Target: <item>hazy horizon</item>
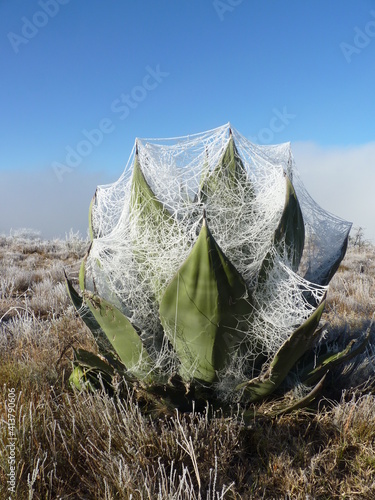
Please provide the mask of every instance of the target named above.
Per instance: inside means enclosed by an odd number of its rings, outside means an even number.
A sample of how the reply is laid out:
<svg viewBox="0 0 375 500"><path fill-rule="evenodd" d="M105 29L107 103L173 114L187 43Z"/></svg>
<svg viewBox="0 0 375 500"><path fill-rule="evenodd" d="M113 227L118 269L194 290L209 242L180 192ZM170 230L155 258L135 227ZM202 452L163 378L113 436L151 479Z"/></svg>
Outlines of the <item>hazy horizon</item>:
<svg viewBox="0 0 375 500"><path fill-rule="evenodd" d="M272 144L291 141L298 169L311 196L325 209L364 228L365 237L375 242L374 202L375 142L374 98L375 64L375 0L342 0L306 2L259 0L248 2L240 0L198 0L122 2L92 0L89 4L70 0L0 1L0 50L3 68L0 97L0 232L8 233L11 228L29 227L41 231L44 238L63 237L71 228L86 235L88 206L97 185L113 182L119 178L126 164L136 137L172 137L192 134L220 126L230 121L240 133L257 144Z"/></svg>
<svg viewBox="0 0 375 500"><path fill-rule="evenodd" d="M53 172L48 170L36 172L2 172L5 181L0 186L0 199L9 214L6 220L2 218L0 222L0 233L8 235L11 229L29 228L40 232L43 239L64 238L72 230L86 237L88 228L88 207L97 185L107 184L116 181L123 172L123 168L119 170L117 175L104 171L91 171L86 167L66 175L62 183L58 182ZM324 148L311 142L292 143L292 150L298 170L307 190L314 200L326 210L353 223L354 228L363 227L365 239L375 243L375 223L372 213L373 197L372 190L375 183L375 171L372 166L372 160L375 156L375 142L361 147L343 148Z"/></svg>

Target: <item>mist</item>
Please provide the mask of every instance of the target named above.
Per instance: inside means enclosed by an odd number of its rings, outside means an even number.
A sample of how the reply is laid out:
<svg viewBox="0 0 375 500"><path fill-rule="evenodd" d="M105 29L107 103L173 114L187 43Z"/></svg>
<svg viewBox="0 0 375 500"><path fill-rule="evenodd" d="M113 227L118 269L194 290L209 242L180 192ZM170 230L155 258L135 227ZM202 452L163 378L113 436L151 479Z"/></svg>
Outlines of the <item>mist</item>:
<svg viewBox="0 0 375 500"><path fill-rule="evenodd" d="M88 222L88 208L97 185L113 182L121 175L122 171L116 173L105 171L90 171L86 166L64 175L61 183L52 168L31 171L9 171L1 173L0 196L0 207L2 216L0 222L0 233L7 234L13 229L30 228L40 232L43 239L64 238L72 230L80 233L84 238L87 234ZM340 217L353 222L354 227L363 227L365 239L375 243L374 193L375 179L375 142L359 146L337 147L323 147L311 142L297 142L292 144L292 149L298 170L309 193L324 209Z"/></svg>

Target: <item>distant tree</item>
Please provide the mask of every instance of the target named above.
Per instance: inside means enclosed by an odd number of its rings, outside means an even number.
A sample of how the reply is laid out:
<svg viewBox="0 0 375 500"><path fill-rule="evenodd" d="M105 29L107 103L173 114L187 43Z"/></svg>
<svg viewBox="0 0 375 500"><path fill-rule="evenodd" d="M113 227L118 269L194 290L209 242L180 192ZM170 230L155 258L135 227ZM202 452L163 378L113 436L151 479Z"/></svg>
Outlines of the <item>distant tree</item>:
<svg viewBox="0 0 375 500"><path fill-rule="evenodd" d="M360 251L366 244L367 243L364 237L364 228L360 226L361 227L353 228L354 234L354 235L350 237L350 239L354 247L358 247Z"/></svg>

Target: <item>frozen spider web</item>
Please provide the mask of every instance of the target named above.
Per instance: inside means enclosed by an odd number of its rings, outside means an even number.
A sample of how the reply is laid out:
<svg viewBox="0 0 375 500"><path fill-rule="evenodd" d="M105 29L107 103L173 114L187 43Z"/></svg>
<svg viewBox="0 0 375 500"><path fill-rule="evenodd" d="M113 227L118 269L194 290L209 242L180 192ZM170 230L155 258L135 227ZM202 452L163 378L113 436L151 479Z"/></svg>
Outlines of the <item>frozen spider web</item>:
<svg viewBox="0 0 375 500"><path fill-rule="evenodd" d="M239 349L241 356L234 356L230 364L220 376L221 388L229 394L232 385L256 374L255 361L261 356L268 362L289 336L311 313L326 291L331 267L345 250L345 244L351 224L326 212L314 202L305 189L296 168L289 143L269 146L255 145L227 124L221 127L199 134L167 139L137 139L124 172L116 183L98 186L92 210L93 241L86 265L86 287L116 305L138 329L157 366L168 367L171 373L176 369L176 356L165 340L159 317L159 304L164 291L188 256L199 234L205 209L210 231L223 252L241 274L251 292L254 311L250 318L238 318L239 325L247 321L246 350ZM280 255L274 244L274 235L284 208L286 192L286 176L291 180L301 207L305 229L305 244L303 257L297 270L284 254ZM223 157L231 135L246 173L246 180L233 185L221 177L214 190L202 196L202 179L209 178ZM169 217L169 222L165 224L165 215L150 215L147 207L134 203L133 169L136 154L145 180ZM267 281L260 286L258 282L259 272L266 255L272 255L273 266L267 277ZM184 368L194 376L195 359L190 359Z"/></svg>

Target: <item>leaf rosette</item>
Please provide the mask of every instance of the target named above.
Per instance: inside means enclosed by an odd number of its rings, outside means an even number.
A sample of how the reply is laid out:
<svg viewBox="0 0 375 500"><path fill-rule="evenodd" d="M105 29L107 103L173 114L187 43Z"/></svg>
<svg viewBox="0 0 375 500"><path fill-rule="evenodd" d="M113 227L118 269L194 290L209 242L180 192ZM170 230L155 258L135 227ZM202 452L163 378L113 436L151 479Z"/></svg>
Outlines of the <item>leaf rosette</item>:
<svg viewBox="0 0 375 500"><path fill-rule="evenodd" d="M116 373L125 377L129 384L139 383L145 394L181 409L191 408L192 401L210 401L222 406L236 402L251 403L285 393L296 384L305 384L312 389L300 400L289 404L290 409L308 403L315 395L332 363L346 360L362 343L358 343L328 359L317 361L318 370L308 368L301 362L314 347L320 335L319 325L323 311L328 284L345 254L351 224L325 212L307 194L295 168L289 144L273 146L256 146L228 126L190 137L162 141L137 139L128 167L120 180L111 185L98 187L89 209L90 249L82 264L79 278L81 294L77 293L67 278L67 286L74 305L95 337L100 355L97 366L93 356L81 351L75 353L75 366L86 368L74 371L74 384L80 387L79 377L95 377L105 363L109 368L104 372L107 378Z"/></svg>

